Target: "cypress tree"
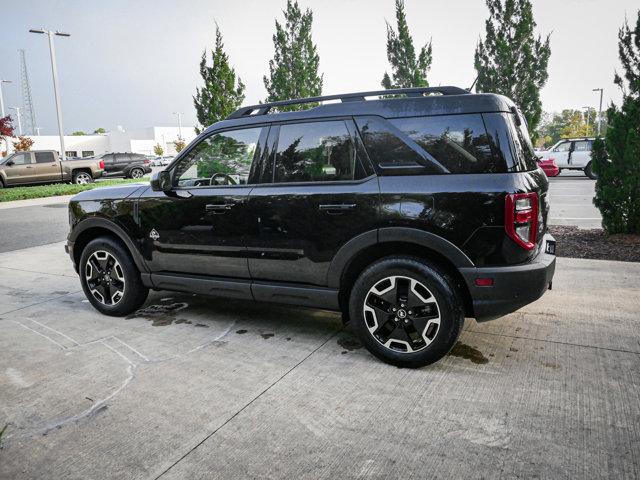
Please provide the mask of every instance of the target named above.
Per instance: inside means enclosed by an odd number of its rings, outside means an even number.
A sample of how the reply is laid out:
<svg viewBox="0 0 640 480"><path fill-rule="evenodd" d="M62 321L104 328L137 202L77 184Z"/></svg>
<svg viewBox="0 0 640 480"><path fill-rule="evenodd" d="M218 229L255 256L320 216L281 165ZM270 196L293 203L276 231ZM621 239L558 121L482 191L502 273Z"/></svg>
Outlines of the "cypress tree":
<svg viewBox="0 0 640 480"><path fill-rule="evenodd" d="M604 140L598 139L594 142L592 157L594 171L598 175L594 203L603 216L603 227L609 233L640 233L640 9L634 29L630 29L626 20L619 32L619 55L623 70L623 78L616 73L613 80L621 89L623 93L622 107L618 108L613 103L607 110L608 127Z"/></svg>
<svg viewBox="0 0 640 480"><path fill-rule="evenodd" d="M485 40L480 39L475 52L474 63L477 74L476 91L498 93L509 97L519 106L527 121L530 132L535 132L542 115L540 91L548 79L547 67L551 51L549 34L543 41L540 35L534 36L535 23L530 0L485 0L490 14L485 24L486 28Z"/></svg>
<svg viewBox="0 0 640 480"><path fill-rule="evenodd" d="M420 53L417 57L412 38L407 23L403 0L396 0L395 5L396 11L397 33L387 21L387 57L392 69L391 77L386 71L380 84L386 89L417 87L425 87L429 86L427 75L432 63L432 46L431 41L420 49Z"/></svg>
<svg viewBox="0 0 640 480"><path fill-rule="evenodd" d="M269 76L264 76L263 81L268 94L266 102L291 99L318 96L322 94L323 76L318 74L319 62L319 56L311 36L313 17L312 11L307 8L303 14L297 1L287 0L287 6L284 12L285 21L284 26L279 22L275 20L276 32L273 36L275 51L274 57L269 62ZM308 108L313 105L294 105L278 108L282 111Z"/></svg>
<svg viewBox="0 0 640 480"><path fill-rule="evenodd" d="M207 63L207 50L203 51L200 64L200 73L205 84L200 88L196 87L196 94L193 99L198 121L202 128L196 127L196 133L200 133L202 129L225 118L240 106L244 100L244 93L245 87L240 78L236 78L235 70L230 66L228 57L224 50L224 46L219 28L216 23L216 39L215 46L211 51L211 67Z"/></svg>

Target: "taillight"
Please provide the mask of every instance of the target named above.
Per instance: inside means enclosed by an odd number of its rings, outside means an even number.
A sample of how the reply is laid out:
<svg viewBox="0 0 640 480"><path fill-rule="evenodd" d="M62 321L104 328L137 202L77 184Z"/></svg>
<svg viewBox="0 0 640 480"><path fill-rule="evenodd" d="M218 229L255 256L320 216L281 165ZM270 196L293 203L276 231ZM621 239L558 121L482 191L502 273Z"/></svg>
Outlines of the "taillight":
<svg viewBox="0 0 640 480"><path fill-rule="evenodd" d="M104 160L100 160L99 164L99 168L103 170L104 170Z"/></svg>
<svg viewBox="0 0 640 480"><path fill-rule="evenodd" d="M145 164L149 164L150 162L150 160L148 159L144 159L143 162Z"/></svg>
<svg viewBox="0 0 640 480"><path fill-rule="evenodd" d="M509 237L526 250L530 250L534 248L536 244L537 234L538 210L538 194L534 192L526 193L508 194L505 199L505 230Z"/></svg>

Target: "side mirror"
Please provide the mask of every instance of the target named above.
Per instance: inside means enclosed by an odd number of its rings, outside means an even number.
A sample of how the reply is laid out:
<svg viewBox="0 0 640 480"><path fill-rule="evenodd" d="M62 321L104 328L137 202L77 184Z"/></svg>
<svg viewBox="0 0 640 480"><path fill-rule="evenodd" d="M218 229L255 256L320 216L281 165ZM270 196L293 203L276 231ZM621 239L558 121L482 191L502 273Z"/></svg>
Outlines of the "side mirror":
<svg viewBox="0 0 640 480"><path fill-rule="evenodd" d="M150 183L153 191L159 191L166 192L171 191L172 187L171 182L171 176L169 171L161 170L163 171L154 172L151 177Z"/></svg>
<svg viewBox="0 0 640 480"><path fill-rule="evenodd" d="M7 166L12 166L14 165L14 161L13 160L9 160L4 164Z"/></svg>

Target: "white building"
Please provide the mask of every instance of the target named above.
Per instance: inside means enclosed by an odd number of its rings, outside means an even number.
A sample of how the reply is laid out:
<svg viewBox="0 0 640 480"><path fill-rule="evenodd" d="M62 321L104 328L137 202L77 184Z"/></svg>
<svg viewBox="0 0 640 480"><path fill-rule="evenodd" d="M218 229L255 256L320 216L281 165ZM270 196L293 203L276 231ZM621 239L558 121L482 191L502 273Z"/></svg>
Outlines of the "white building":
<svg viewBox="0 0 640 480"><path fill-rule="evenodd" d="M179 127L152 127L136 129L126 131L121 128L102 134L96 134L76 136L64 135L66 155L70 157L83 157L97 155L112 152L129 152L154 155L154 146L159 144L164 149L164 155L176 155L174 142L178 140L181 133L186 145L196 137L194 126L183 126L180 133ZM38 136L27 136L34 141L31 150L55 150L59 152L60 148L59 135L40 135ZM13 150L11 141L9 141L10 152Z"/></svg>

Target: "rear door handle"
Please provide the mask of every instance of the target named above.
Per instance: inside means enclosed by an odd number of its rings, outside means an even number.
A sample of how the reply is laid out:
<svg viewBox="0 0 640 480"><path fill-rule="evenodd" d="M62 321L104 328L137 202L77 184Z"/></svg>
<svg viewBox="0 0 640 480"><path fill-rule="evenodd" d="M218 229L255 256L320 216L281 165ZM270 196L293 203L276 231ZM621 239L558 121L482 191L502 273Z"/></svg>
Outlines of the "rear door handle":
<svg viewBox="0 0 640 480"><path fill-rule="evenodd" d="M329 214L341 214L347 212L356 208L356 204L319 204L319 210L325 212Z"/></svg>
<svg viewBox="0 0 640 480"><path fill-rule="evenodd" d="M207 204L205 208L206 212L212 212L218 214L226 213L228 211L232 209L235 205L234 203L226 203L224 204Z"/></svg>

